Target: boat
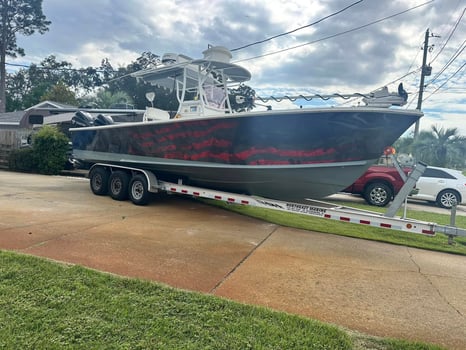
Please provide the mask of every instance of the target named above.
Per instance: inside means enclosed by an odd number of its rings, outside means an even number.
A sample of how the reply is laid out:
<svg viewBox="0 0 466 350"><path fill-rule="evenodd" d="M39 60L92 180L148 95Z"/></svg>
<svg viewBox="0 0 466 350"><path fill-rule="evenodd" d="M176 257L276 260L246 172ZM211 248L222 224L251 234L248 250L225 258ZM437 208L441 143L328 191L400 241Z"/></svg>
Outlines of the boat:
<svg viewBox="0 0 466 350"><path fill-rule="evenodd" d="M229 97L230 88L249 80L252 76L245 68L230 62L232 55L225 47L212 46L205 50L203 59L195 59L179 54L165 54L157 67L133 73L133 77L176 91L179 107L175 114L148 106L142 121L117 123L106 117L91 118L83 112L77 114L73 121L75 127L71 128L74 159L87 164L101 163L152 170L159 180L178 181L195 186L274 199L302 202L309 198L318 199L335 193L347 187L378 159L386 146L390 146L414 123L423 115L420 111L394 108L378 103L354 107L338 107L279 109L235 112ZM390 104L401 105L407 96L395 93L389 96Z"/></svg>

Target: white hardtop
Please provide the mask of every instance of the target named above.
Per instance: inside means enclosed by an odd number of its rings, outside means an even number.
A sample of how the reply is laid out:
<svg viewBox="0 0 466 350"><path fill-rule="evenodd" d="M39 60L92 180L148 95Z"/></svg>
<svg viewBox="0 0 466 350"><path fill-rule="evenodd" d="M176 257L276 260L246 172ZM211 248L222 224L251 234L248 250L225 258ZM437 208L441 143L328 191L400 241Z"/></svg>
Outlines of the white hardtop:
<svg viewBox="0 0 466 350"><path fill-rule="evenodd" d="M172 90L176 90L179 107L176 117L194 117L233 113L228 96L228 88L236 84L237 85L252 78L250 72L244 68L229 62L232 56L229 50L220 46L211 46L203 52L204 56L202 59L193 59L185 55L165 54L162 58L162 64L158 67L133 73L134 77L145 80L153 85L157 85Z"/></svg>

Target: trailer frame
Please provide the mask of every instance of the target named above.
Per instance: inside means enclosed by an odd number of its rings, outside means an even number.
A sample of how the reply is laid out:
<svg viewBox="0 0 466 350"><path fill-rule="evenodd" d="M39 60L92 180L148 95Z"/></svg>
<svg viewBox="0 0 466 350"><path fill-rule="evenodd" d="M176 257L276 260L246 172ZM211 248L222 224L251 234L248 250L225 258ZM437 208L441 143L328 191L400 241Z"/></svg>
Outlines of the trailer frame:
<svg viewBox="0 0 466 350"><path fill-rule="evenodd" d="M388 216L380 213L343 206L323 201L310 199L303 203L291 202L240 194L215 190L184 184L182 179L178 179L177 183L159 180L153 171L135 167L103 163L96 163L90 169L88 175L90 182L91 190L98 195L107 194L106 188L113 199L122 200L129 198L135 205L144 205L149 202L150 194L163 192L213 200L240 205L245 205L291 213L307 215L320 218L406 232L420 234L433 237L437 233L443 233L449 237L449 241L458 236L466 236L466 230L455 226L441 225L431 222L426 222L403 217ZM97 183L102 186L96 188ZM389 211L393 212L392 206Z"/></svg>

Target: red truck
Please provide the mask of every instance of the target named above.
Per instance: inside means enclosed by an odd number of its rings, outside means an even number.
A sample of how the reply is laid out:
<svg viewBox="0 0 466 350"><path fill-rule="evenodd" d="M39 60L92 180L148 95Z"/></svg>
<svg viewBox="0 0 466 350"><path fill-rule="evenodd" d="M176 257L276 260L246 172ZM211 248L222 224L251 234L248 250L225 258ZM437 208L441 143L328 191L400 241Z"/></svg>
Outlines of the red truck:
<svg viewBox="0 0 466 350"><path fill-rule="evenodd" d="M348 193L362 195L365 199L367 203L376 206L386 206L394 197L399 191L404 184L404 182L395 166L389 165L373 165L359 178L351 185L342 191ZM403 170L407 176L412 169L408 167L404 167Z"/></svg>

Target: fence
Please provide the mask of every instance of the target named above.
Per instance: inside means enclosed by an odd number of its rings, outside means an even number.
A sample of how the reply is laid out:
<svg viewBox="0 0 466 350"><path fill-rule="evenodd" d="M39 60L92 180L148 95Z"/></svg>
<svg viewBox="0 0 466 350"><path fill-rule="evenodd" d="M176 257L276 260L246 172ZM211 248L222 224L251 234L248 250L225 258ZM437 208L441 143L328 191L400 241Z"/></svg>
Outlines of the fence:
<svg viewBox="0 0 466 350"><path fill-rule="evenodd" d="M27 139L31 132L31 130L25 129L0 129L0 168L7 169L8 167L8 160L11 152L14 150L19 148L23 145L27 144Z"/></svg>

